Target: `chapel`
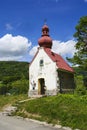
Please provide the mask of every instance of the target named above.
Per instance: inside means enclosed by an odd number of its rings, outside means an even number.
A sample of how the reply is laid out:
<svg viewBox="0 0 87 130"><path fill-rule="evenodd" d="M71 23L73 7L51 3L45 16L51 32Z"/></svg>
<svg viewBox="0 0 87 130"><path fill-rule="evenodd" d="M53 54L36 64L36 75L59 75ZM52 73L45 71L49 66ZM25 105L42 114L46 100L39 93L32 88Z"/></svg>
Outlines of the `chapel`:
<svg viewBox="0 0 87 130"><path fill-rule="evenodd" d="M41 38L38 39L38 43L39 47L38 46L37 51L31 62L29 66L29 90L28 95L29 97L38 96L43 95L41 96L47 95L45 96L57 95L59 93L73 92L75 86L74 83L74 71L72 67L70 67L68 63L63 59L61 55L57 54L56 53L52 51L52 40L49 34L49 27L45 24L42 28L42 33Z"/></svg>

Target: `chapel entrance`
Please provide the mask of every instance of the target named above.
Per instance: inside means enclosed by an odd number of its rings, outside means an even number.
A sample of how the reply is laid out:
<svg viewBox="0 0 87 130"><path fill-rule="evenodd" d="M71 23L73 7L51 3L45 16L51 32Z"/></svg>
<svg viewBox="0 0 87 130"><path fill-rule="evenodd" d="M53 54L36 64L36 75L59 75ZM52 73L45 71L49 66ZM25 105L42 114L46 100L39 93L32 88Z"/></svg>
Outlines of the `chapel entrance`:
<svg viewBox="0 0 87 130"><path fill-rule="evenodd" d="M40 78L39 80L38 78L38 94L40 95L44 95L45 93L45 82L44 78Z"/></svg>

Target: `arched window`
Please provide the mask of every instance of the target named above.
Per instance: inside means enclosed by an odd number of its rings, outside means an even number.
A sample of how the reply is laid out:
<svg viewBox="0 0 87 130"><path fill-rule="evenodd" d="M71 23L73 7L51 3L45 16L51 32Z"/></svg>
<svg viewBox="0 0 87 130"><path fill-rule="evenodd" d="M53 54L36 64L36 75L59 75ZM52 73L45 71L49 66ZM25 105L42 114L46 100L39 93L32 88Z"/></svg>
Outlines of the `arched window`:
<svg viewBox="0 0 87 130"><path fill-rule="evenodd" d="M40 66L43 66L44 64L44 62L42 58L40 61Z"/></svg>

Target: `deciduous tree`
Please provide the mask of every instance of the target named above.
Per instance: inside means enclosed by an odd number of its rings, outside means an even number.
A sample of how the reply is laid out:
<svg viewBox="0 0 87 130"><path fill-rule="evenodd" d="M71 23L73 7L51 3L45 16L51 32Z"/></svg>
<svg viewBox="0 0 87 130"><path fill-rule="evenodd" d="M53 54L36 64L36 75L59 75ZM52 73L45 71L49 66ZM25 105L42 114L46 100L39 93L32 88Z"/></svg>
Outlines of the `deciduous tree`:
<svg viewBox="0 0 87 130"><path fill-rule="evenodd" d="M84 17L81 17L79 21L78 22L78 23L75 28L76 30L75 34L74 35L75 39L76 37L77 42L75 46L76 50L77 50L73 57L74 58L69 59L67 59L75 65L77 65L84 71L84 75L83 75L85 78L85 82L87 79L87 75L86 77L87 73L87 16L82 16ZM85 84L87 87L87 82Z"/></svg>

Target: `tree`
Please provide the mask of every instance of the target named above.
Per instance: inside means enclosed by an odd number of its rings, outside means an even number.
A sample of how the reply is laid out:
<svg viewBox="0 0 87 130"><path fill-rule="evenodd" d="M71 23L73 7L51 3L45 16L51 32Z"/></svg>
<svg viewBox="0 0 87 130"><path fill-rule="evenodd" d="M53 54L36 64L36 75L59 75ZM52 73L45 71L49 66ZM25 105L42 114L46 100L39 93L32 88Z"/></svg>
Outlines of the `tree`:
<svg viewBox="0 0 87 130"><path fill-rule="evenodd" d="M75 46L76 50L77 50L73 57L74 58L69 59L67 59L75 65L78 65L80 68L81 69L84 71L83 75L85 79L84 81L86 81L87 79L87 75L86 77L87 73L87 16L82 16L84 17L81 17L79 21L78 22L78 23L75 28L76 30L76 31L74 35L75 39L76 37L77 42ZM87 82L85 83L84 83L87 87Z"/></svg>

